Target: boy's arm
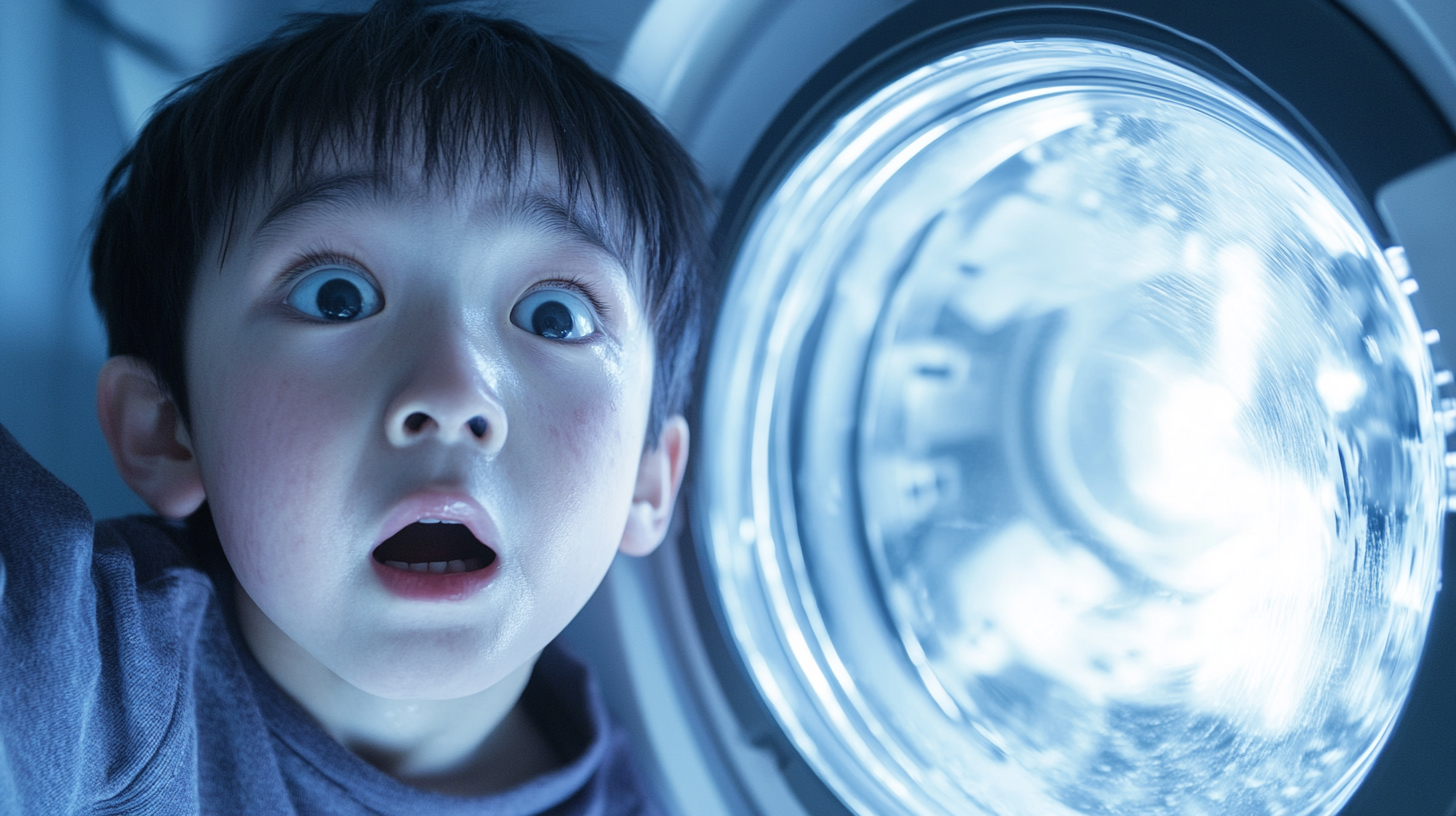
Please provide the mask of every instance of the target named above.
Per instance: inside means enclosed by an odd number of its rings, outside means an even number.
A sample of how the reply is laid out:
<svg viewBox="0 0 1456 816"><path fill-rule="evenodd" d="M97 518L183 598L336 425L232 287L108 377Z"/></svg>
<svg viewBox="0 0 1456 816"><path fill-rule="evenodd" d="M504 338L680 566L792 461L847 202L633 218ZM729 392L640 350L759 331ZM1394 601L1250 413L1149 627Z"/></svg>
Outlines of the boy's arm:
<svg viewBox="0 0 1456 816"><path fill-rule="evenodd" d="M26 454L4 428L0 426L0 814L57 814L90 810L101 803L113 812L189 812L197 810L196 734L191 669L202 618L212 598L211 583L194 569L178 569L182 555L160 519L132 518L94 526L84 501Z"/></svg>
<svg viewBox="0 0 1456 816"><path fill-rule="evenodd" d="M0 813L36 813L58 807L70 810L79 800L82 726L99 666L95 633L95 596L90 582L93 524L82 499L35 462L4 428L0 426L0 712Z"/></svg>

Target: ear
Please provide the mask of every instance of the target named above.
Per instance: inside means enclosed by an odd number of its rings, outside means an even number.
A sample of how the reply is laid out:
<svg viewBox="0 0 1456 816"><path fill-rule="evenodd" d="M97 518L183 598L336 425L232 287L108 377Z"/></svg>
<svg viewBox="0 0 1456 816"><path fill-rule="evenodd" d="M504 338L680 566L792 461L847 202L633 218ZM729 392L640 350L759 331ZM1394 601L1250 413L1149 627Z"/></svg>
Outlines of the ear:
<svg viewBox="0 0 1456 816"><path fill-rule="evenodd" d="M631 507L619 551L632 556L647 556L660 545L665 537L685 471L689 447L689 432L686 420L679 414L664 420L657 443L644 452L640 464Z"/></svg>
<svg viewBox="0 0 1456 816"><path fill-rule="evenodd" d="M151 367L139 358L119 354L107 360L98 376L97 407L100 425L120 474L129 487L160 515L171 518L183 518L195 511L206 498L200 474L187 431L167 390L160 385Z"/></svg>

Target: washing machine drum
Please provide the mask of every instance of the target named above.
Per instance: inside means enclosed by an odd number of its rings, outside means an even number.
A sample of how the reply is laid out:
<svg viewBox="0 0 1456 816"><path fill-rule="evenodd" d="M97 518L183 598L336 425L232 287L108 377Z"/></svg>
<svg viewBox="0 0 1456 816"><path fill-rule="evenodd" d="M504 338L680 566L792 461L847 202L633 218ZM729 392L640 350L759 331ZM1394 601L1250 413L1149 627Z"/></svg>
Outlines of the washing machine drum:
<svg viewBox="0 0 1456 816"><path fill-rule="evenodd" d="M731 649L786 740L854 814L1333 814L1369 771L1410 689L1437 589L1445 489L1444 434L1429 343L1406 295L1415 290L1349 165L1288 103L1209 46L1141 20L1047 12L960 22L837 80L827 95L782 122L728 218L728 275L702 400L703 462L698 474L698 541Z"/></svg>

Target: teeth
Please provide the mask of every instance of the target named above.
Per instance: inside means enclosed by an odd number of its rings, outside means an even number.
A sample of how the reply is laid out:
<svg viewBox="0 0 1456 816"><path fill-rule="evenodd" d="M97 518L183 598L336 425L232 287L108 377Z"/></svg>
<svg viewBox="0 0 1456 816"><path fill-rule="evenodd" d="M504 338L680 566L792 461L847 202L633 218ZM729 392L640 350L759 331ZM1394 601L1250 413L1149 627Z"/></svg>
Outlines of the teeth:
<svg viewBox="0 0 1456 816"><path fill-rule="evenodd" d="M476 570L485 566L484 560L480 558L472 558L468 559L457 559L448 561L418 562L384 561L385 565L397 569L416 572L428 572L433 574L454 573L461 573Z"/></svg>
<svg viewBox="0 0 1456 816"><path fill-rule="evenodd" d="M420 518L417 523L430 524L435 524L439 523L450 524L461 524L462 522L455 520L432 518Z"/></svg>
<svg viewBox="0 0 1456 816"><path fill-rule="evenodd" d="M419 523L430 524L440 523L442 521L440 519L430 518L423 518L419 520Z"/></svg>

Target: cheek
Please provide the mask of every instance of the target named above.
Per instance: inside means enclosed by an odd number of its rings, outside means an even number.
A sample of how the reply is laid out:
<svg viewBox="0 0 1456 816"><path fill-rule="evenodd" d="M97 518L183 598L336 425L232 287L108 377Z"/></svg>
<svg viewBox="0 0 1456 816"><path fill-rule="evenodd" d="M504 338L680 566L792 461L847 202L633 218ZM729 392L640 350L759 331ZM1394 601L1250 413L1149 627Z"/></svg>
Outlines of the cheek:
<svg viewBox="0 0 1456 816"><path fill-rule="evenodd" d="M608 398L589 405L578 405L572 408L568 421L552 424L553 440L577 461L599 460L602 452L612 453L622 445L622 430L615 421L619 409L616 399Z"/></svg>
<svg viewBox="0 0 1456 816"><path fill-rule="evenodd" d="M519 454L533 466L532 480L543 494L534 502L539 505L559 508L561 512L549 514L557 520L559 535L569 538L613 539L601 546L614 551L630 504L640 457L642 427L645 423L645 402L638 406L627 382L598 373L595 378L550 377L524 391L534 396L523 404L524 418L512 424L521 430L507 444L520 444Z"/></svg>
<svg viewBox="0 0 1456 816"><path fill-rule="evenodd" d="M627 409L628 400L620 391L605 389L597 393L599 397L572 406L569 421L563 423L563 441L578 460L595 469L620 476L629 464L633 466L634 476L641 431L633 411Z"/></svg>
<svg viewBox="0 0 1456 816"><path fill-rule="evenodd" d="M618 395L596 392L595 396L583 399L580 395L546 394L531 401L526 408L527 418L508 442L520 445L519 454L530 463L531 482L541 495L533 501L560 509L554 514L564 532L574 524L582 524L580 516L588 511L598 515L615 503L625 478L623 453L627 443L625 430L617 420L620 415Z"/></svg>
<svg viewBox="0 0 1456 816"><path fill-rule="evenodd" d="M280 491L292 491L309 484L318 474L330 441L328 431L333 407L325 389L309 388L308 380L289 371L244 363L209 392L210 399L195 405L204 437L198 441L200 462L205 473L252 490L268 484Z"/></svg>
<svg viewBox="0 0 1456 816"><path fill-rule="evenodd" d="M231 561L241 573L253 573L270 581L285 580L284 572L307 570L312 555L322 555L318 547L297 547L293 537L316 526L308 522L321 508L336 507L345 499L338 474L350 472L358 450L350 450L348 429L359 421L341 412L358 402L339 392L339 384L268 362L246 359L237 361L225 376L210 377L206 387L198 389L193 411L198 420L197 454L214 519Z"/></svg>
<svg viewBox="0 0 1456 816"><path fill-rule="evenodd" d="M544 436L552 449L552 454L563 466L590 467L598 471L620 472L625 451L640 446L641 425L645 425L645 402L636 392L651 385L624 373L620 365L602 355L583 360L575 370L543 366L539 375L522 384L521 392L528 397L524 405L522 423L544 423ZM596 481L599 477L577 473L583 482ZM635 464L639 451L633 450L629 459Z"/></svg>

